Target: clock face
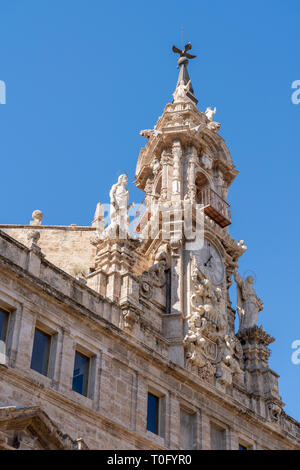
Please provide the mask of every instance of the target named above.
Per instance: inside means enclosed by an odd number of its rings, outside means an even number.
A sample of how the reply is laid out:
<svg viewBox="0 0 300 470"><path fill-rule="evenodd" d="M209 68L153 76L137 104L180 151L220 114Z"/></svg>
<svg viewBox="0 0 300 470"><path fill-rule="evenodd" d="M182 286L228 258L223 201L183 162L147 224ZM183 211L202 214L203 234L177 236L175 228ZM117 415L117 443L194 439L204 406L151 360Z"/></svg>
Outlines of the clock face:
<svg viewBox="0 0 300 470"><path fill-rule="evenodd" d="M214 283L218 284L222 282L224 278L224 265L221 257L218 251L212 243L204 239L204 245L200 250L194 251L194 255L198 266L200 270L204 273L206 277Z"/></svg>

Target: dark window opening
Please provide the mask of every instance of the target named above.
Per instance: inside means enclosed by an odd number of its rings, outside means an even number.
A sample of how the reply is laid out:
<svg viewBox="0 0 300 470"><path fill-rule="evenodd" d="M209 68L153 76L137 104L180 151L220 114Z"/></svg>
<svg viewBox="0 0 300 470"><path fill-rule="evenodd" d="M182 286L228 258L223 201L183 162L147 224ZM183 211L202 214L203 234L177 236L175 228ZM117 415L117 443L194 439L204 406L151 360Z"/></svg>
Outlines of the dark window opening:
<svg viewBox="0 0 300 470"><path fill-rule="evenodd" d="M6 343L8 326L9 318L9 314L7 311L0 309L0 353L6 354Z"/></svg>
<svg viewBox="0 0 300 470"><path fill-rule="evenodd" d="M88 386L89 370L90 358L76 351L75 354L74 368L73 375L72 390L87 397L88 391Z"/></svg>
<svg viewBox="0 0 300 470"><path fill-rule="evenodd" d="M48 375L49 358L50 354L51 336L36 328L35 331L33 347L31 363L30 368L46 376Z"/></svg>
<svg viewBox="0 0 300 470"><path fill-rule="evenodd" d="M147 430L148 430L156 434L159 434L159 398L151 393L149 391L148 396L147 418Z"/></svg>
<svg viewBox="0 0 300 470"><path fill-rule="evenodd" d="M6 340L8 323L9 315L9 313L4 310L0 309L0 341L1 341L5 342Z"/></svg>

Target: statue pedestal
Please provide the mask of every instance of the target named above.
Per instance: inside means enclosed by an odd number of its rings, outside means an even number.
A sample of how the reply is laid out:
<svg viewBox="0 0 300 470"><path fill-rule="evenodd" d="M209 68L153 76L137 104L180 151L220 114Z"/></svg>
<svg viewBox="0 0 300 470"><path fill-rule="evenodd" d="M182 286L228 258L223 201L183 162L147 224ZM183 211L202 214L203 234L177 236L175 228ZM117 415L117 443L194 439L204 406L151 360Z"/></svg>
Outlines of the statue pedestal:
<svg viewBox="0 0 300 470"><path fill-rule="evenodd" d="M284 406L278 391L278 375L269 368L268 359L269 361L270 351L267 346L273 342L274 338L265 332L262 327L255 326L253 327L239 331L237 335L241 343L243 350L247 391L256 396L260 405L257 411L264 416L275 422L280 414L279 411Z"/></svg>
<svg viewBox="0 0 300 470"><path fill-rule="evenodd" d="M121 303L127 302L131 299L133 303L138 303L138 293L139 291L138 284L134 279L134 266L136 262L136 255L135 251L139 243L139 240L123 239L109 239L101 240L97 239L93 243L96 247L95 270L88 278L88 285L92 287L103 295L114 301L118 301Z"/></svg>

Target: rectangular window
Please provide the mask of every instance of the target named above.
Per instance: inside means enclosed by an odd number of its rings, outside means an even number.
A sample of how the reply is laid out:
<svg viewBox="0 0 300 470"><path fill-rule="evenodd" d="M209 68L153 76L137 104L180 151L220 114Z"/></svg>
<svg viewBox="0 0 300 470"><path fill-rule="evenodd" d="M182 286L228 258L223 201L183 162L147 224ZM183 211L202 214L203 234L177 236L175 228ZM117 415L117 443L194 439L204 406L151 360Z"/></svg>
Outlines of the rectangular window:
<svg viewBox="0 0 300 470"><path fill-rule="evenodd" d="M212 424L211 427L211 449L214 450L226 450L226 431L223 429L217 426Z"/></svg>
<svg viewBox="0 0 300 470"><path fill-rule="evenodd" d="M9 313L6 311L2 309L0 309L0 353L4 353L5 355L6 349L5 345L7 337L7 333L9 317Z"/></svg>
<svg viewBox="0 0 300 470"><path fill-rule="evenodd" d="M148 396L147 417L147 430L151 431L152 433L159 434L159 406L160 398L156 396L149 392L148 391Z"/></svg>
<svg viewBox="0 0 300 470"><path fill-rule="evenodd" d="M77 351L75 353L74 370L73 375L72 390L87 397L88 393L89 370L90 368L90 358Z"/></svg>
<svg viewBox="0 0 300 470"><path fill-rule="evenodd" d="M182 449L187 450L191 450L195 449L195 434L196 414L188 412L183 409L180 409L180 445Z"/></svg>
<svg viewBox="0 0 300 470"><path fill-rule="evenodd" d="M30 368L46 376L48 376L49 363L50 353L51 339L51 335L48 334L37 328L35 330L34 338L32 355L31 364Z"/></svg>

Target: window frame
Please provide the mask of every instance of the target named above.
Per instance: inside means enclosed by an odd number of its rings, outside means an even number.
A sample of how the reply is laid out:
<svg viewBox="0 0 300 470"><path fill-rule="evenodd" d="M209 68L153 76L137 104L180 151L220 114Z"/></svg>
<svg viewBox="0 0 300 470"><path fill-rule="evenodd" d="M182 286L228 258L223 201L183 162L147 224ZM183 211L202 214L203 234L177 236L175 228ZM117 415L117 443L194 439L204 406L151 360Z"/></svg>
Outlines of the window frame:
<svg viewBox="0 0 300 470"><path fill-rule="evenodd" d="M153 435L157 436L158 438L165 439L166 427L166 403L167 397L168 392L161 389L155 388L149 385L147 389L147 395L146 393L147 398L146 419L146 432L150 432ZM158 398L158 434L154 433L147 429L147 425L148 397L148 392Z"/></svg>
<svg viewBox="0 0 300 470"><path fill-rule="evenodd" d="M45 377L51 378L51 362L53 349L54 339L55 333L51 332L50 331L47 327L45 327L38 322L37 321L34 327L34 332L32 346L31 358L30 365L30 369L41 375ZM31 367L33 355L34 343L36 330L37 330L48 336L49 336L50 340L48 352L47 369L46 374L35 369Z"/></svg>
<svg viewBox="0 0 300 470"><path fill-rule="evenodd" d="M180 442L179 440L180 448L183 450L196 450L198 447L198 429L197 431L198 425L198 414L197 410L190 408L186 406L182 403L179 403L179 436ZM181 446L181 429L182 425L181 418L181 411L182 411L191 416L194 422L193 423L193 438L192 449L186 449Z"/></svg>
<svg viewBox="0 0 300 470"><path fill-rule="evenodd" d="M215 421L210 419L210 444L211 450L218 450L212 448L212 438L211 440L212 434L212 428L215 428L215 430L223 431L224 433L224 449L217 449L220 450L227 450L228 448L228 428L225 424L221 423Z"/></svg>
<svg viewBox="0 0 300 470"><path fill-rule="evenodd" d="M91 394L91 382L92 370L93 360L95 359L94 355L89 352L86 350L80 347L80 345L75 345L74 351L74 355L73 368L72 377L71 388L72 392L76 393L86 398L91 399L92 399ZM80 354L82 356L86 357L88 360L88 369L86 381L87 381L86 392L86 394L81 393L76 390L73 389L74 373L75 367L76 353Z"/></svg>
<svg viewBox="0 0 300 470"><path fill-rule="evenodd" d="M5 308L0 305L0 311L1 311L6 314L7 314L7 321L5 333L5 338L2 340L0 337L0 341L2 341L6 344L8 339L9 327L10 329L11 316L12 312L9 310Z"/></svg>
<svg viewBox="0 0 300 470"><path fill-rule="evenodd" d="M249 442L251 441L246 440L242 437L239 436L238 439L238 450L253 450L254 448L254 443ZM244 449L239 449L239 446L242 446L246 448Z"/></svg>
<svg viewBox="0 0 300 470"><path fill-rule="evenodd" d="M12 361L11 355L13 346L18 334L20 326L18 322L22 308L22 304L15 299L10 298L1 290L0 308L9 315L6 334L5 343L5 352L1 353L0 363L14 367L14 362L10 362Z"/></svg>
<svg viewBox="0 0 300 470"><path fill-rule="evenodd" d="M160 415L161 407L160 396L159 396L151 391L149 390L148 389L147 396L147 415L146 426L146 430L154 434L159 436L160 434L160 421L161 423ZM148 428L148 421L149 401L149 395L156 398L157 408L156 406L155 413L155 420L156 424L155 429L157 426L157 432L152 430Z"/></svg>

